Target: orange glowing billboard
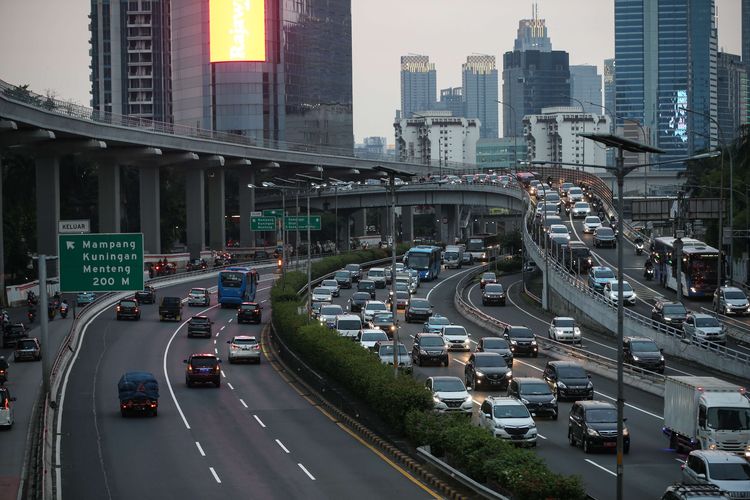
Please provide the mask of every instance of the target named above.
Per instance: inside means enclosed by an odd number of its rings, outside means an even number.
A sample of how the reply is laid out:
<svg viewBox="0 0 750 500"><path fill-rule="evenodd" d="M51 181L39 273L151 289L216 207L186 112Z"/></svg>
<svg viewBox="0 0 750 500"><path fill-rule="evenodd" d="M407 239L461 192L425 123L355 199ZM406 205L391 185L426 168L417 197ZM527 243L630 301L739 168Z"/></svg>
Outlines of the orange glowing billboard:
<svg viewBox="0 0 750 500"><path fill-rule="evenodd" d="M265 44L265 0L210 0L209 8L210 34L210 62L249 61L266 61Z"/></svg>

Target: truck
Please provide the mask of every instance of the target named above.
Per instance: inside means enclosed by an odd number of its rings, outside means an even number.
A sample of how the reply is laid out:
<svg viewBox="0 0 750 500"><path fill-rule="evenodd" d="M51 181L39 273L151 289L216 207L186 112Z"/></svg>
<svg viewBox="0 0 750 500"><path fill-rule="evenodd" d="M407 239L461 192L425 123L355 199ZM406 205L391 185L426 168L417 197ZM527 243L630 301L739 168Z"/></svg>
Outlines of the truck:
<svg viewBox="0 0 750 500"><path fill-rule="evenodd" d="M464 245L449 245L445 247L444 256L444 264L446 268L452 268L459 269L462 267L464 258Z"/></svg>
<svg viewBox="0 0 750 500"><path fill-rule="evenodd" d="M119 398L121 415L125 417L135 414L139 414L157 417L158 407L159 389L158 382L152 373L148 372L127 372L121 376L118 385L118 394Z"/></svg>
<svg viewBox="0 0 750 500"><path fill-rule="evenodd" d="M167 319L171 319L175 321L181 321L182 315L182 299L179 297L170 297L166 296L161 299L159 307L159 318L161 322Z"/></svg>
<svg viewBox="0 0 750 500"><path fill-rule="evenodd" d="M670 447L677 451L699 449L707 450L712 449L724 450L750 458L750 402L743 387L712 377L686 376L668 376L665 381L663 433L669 438Z"/></svg>

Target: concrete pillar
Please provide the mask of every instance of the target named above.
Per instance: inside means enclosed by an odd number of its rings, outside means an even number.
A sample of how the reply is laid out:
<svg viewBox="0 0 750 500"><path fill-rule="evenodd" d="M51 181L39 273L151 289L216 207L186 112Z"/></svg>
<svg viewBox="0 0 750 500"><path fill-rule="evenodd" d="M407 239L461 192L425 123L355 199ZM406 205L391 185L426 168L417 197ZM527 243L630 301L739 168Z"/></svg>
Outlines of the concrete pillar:
<svg viewBox="0 0 750 500"><path fill-rule="evenodd" d="M448 231L449 227L447 223L444 223L445 219L450 219L449 215L450 215L449 205L440 205L436 215L437 223L439 227L438 234L439 240L445 244L449 244L449 235Z"/></svg>
<svg viewBox="0 0 750 500"><path fill-rule="evenodd" d="M5 284L4 277L5 273L4 266L4 253L3 220L3 181L2 183L3 175L2 155L0 158L0 306L7 307L7 301L5 291Z"/></svg>
<svg viewBox="0 0 750 500"><path fill-rule="evenodd" d="M120 164L114 164L98 165L98 202L99 224L99 232L104 233L117 233L121 232L120 174Z"/></svg>
<svg viewBox="0 0 750 500"><path fill-rule="evenodd" d="M360 210L356 211L351 215L354 220L354 236L357 237L366 235L367 219L367 211L364 207Z"/></svg>
<svg viewBox="0 0 750 500"><path fill-rule="evenodd" d="M204 169L186 169L185 177L186 228L187 247L192 259L199 258L201 252L205 246L205 186Z"/></svg>
<svg viewBox="0 0 750 500"><path fill-rule="evenodd" d="M255 172L248 168L243 168L239 170L239 204L240 226L240 247L254 247L256 243L255 240L255 234L250 228L250 213L255 210L255 190L247 187L248 184L255 185Z"/></svg>
<svg viewBox="0 0 750 500"><path fill-rule="evenodd" d="M391 211L389 206L384 208L378 208L378 215L379 233L384 241L387 239L387 235L391 234L390 228L391 218Z"/></svg>
<svg viewBox="0 0 750 500"><path fill-rule="evenodd" d="M402 235L403 241L408 242L414 240L413 219L413 207L409 206L404 206L401 213Z"/></svg>
<svg viewBox="0 0 750 500"><path fill-rule="evenodd" d="M208 203L209 215L208 219L209 223L209 245L212 250L223 250L226 244L225 231L225 192L224 171L219 169L208 170Z"/></svg>
<svg viewBox="0 0 750 500"><path fill-rule="evenodd" d="M451 245L455 243L455 239L458 235L459 214L460 214L458 205L448 205L444 207L447 214L448 222L447 226L448 232L448 240L445 240L445 243Z"/></svg>
<svg viewBox="0 0 750 500"><path fill-rule="evenodd" d="M58 255L57 243L58 223L60 216L59 164L59 157L41 157L35 159L36 181L37 241L37 253L52 256ZM49 278L57 276L57 260L52 260L47 262L47 274Z"/></svg>
<svg viewBox="0 0 750 500"><path fill-rule="evenodd" d="M144 253L161 254L160 216L160 172L158 167L141 167L139 170L140 204L140 227L144 240Z"/></svg>

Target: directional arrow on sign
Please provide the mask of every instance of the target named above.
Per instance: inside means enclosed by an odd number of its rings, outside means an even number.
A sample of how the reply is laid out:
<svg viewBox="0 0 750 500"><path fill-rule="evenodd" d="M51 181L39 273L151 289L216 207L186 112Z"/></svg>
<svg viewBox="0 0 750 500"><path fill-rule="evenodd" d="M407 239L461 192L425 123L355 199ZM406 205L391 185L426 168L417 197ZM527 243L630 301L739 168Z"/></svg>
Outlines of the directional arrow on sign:
<svg viewBox="0 0 750 500"><path fill-rule="evenodd" d="M73 250L75 248L74 243L73 241L67 241L66 243L68 251L69 250Z"/></svg>

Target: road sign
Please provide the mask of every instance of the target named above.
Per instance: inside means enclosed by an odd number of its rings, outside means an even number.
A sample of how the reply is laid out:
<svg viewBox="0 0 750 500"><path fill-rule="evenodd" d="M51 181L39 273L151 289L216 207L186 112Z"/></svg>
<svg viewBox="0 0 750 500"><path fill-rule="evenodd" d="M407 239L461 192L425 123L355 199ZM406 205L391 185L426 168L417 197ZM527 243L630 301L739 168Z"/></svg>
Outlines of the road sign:
<svg viewBox="0 0 750 500"><path fill-rule="evenodd" d="M256 231L276 231L276 218L273 216L261 216L259 217L251 217L251 230Z"/></svg>
<svg viewBox="0 0 750 500"><path fill-rule="evenodd" d="M89 219L78 219L76 220L60 220L58 223L58 233L61 234L90 233L90 223Z"/></svg>
<svg viewBox="0 0 750 500"><path fill-rule="evenodd" d="M281 217L284 215L282 209L265 209L267 210L263 210L263 216L266 216Z"/></svg>
<svg viewBox="0 0 750 500"><path fill-rule="evenodd" d="M139 233L114 233L112 234L64 234L58 236L60 275L60 291L65 292L78 292L89 291L98 292L143 290L144 282L143 236Z"/></svg>
<svg viewBox="0 0 750 500"><path fill-rule="evenodd" d="M307 216L287 216L284 223L286 231L295 230L307 230L308 226L308 220ZM314 216L310 216L310 230L321 230L321 216L316 215Z"/></svg>
<svg viewBox="0 0 750 500"><path fill-rule="evenodd" d="M251 217L261 216L263 215L261 211L253 211L250 213Z"/></svg>

